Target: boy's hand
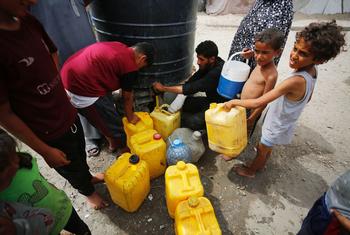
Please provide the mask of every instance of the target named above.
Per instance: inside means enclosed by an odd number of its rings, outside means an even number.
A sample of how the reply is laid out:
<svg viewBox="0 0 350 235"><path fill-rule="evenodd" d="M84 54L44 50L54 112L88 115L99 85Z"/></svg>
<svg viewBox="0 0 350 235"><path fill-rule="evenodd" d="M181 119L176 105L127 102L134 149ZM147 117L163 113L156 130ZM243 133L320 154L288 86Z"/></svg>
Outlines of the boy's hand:
<svg viewBox="0 0 350 235"><path fill-rule="evenodd" d="M241 56L246 59L249 59L254 56L254 51L252 49L248 48L244 48L242 51L242 52Z"/></svg>
<svg viewBox="0 0 350 235"><path fill-rule="evenodd" d="M350 232L350 220L346 217L342 215L335 209L332 209L332 212L339 222L346 230Z"/></svg>
<svg viewBox="0 0 350 235"><path fill-rule="evenodd" d="M247 120L247 129L250 130L253 128L255 121L255 119L249 117Z"/></svg>
<svg viewBox="0 0 350 235"><path fill-rule="evenodd" d="M156 82L154 83L153 84L153 88L158 91L163 92L164 91L164 87L161 83L157 82Z"/></svg>
<svg viewBox="0 0 350 235"><path fill-rule="evenodd" d="M224 108L226 111L230 111L235 105L234 106L234 101L232 100L224 103Z"/></svg>
<svg viewBox="0 0 350 235"><path fill-rule="evenodd" d="M66 158L66 154L60 150L56 148L49 147L49 149L43 153L41 154L48 165L53 168L64 166L69 164L71 162Z"/></svg>
<svg viewBox="0 0 350 235"><path fill-rule="evenodd" d="M133 115L129 118L128 119L128 120L130 123L135 125L139 120L140 122L140 118L136 115L135 114L134 112Z"/></svg>

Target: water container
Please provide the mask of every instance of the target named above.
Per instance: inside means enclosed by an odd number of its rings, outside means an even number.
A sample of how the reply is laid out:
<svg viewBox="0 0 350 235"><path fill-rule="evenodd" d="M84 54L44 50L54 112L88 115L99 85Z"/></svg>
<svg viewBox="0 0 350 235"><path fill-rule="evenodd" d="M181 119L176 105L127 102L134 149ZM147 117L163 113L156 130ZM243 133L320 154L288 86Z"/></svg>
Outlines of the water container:
<svg viewBox="0 0 350 235"><path fill-rule="evenodd" d="M187 145L188 145L191 151L191 161L189 162L193 163L197 162L204 153L205 151L205 147L203 143L201 133L198 131L192 131L191 129L187 128L178 128L171 134L167 140L167 145L169 148L170 144L170 140L175 140L173 139L180 138Z"/></svg>
<svg viewBox="0 0 350 235"><path fill-rule="evenodd" d="M168 111L172 113L174 113L180 110L182 107L184 103L187 96L186 96L182 94L178 94L171 104L169 106Z"/></svg>
<svg viewBox="0 0 350 235"><path fill-rule="evenodd" d="M159 176L164 174L166 167L166 145L160 134L157 133L157 131L149 129L133 135L130 139L130 146L131 152L136 154L143 160L148 164L151 180Z"/></svg>
<svg viewBox="0 0 350 235"><path fill-rule="evenodd" d="M130 140L131 136L142 131L149 129L153 129L153 121L149 114L146 112L135 112L135 114L141 119L135 125L129 122L128 121L126 117L123 117L122 121L123 123L124 130L126 134L127 138L127 145L130 149Z"/></svg>
<svg viewBox="0 0 350 235"><path fill-rule="evenodd" d="M176 208L175 215L175 229L176 235L220 235L222 234L212 205L208 199L204 197L190 197L189 199L184 201L180 202Z"/></svg>
<svg viewBox="0 0 350 235"><path fill-rule="evenodd" d="M94 1L90 4L92 19L95 29L97 35L98 41L120 41L130 46L143 41L148 42L154 45L156 49L156 55L154 63L151 67L141 71L138 80L138 85L143 86L150 86L156 80L160 81L165 84L177 84L186 78L190 75L193 62L197 10L198 0L157 1L151 0L134 1L126 0L105 0L101 1Z"/></svg>
<svg viewBox="0 0 350 235"><path fill-rule="evenodd" d="M168 167L165 173L165 179L166 201L169 214L174 219L175 210L178 203L187 199L191 196L195 196L200 197L204 195L204 190L200 179L198 170L196 166L192 164L181 161L176 164L176 165Z"/></svg>
<svg viewBox="0 0 350 235"><path fill-rule="evenodd" d="M137 210L144 200L148 194L150 190L150 179L148 166L146 162L142 160L141 161L137 155L132 155L129 153L124 153L106 170L105 175L105 181L113 202L125 210L129 212L133 212Z"/></svg>
<svg viewBox="0 0 350 235"><path fill-rule="evenodd" d="M251 69L249 65L240 61L236 61L232 60L233 57L237 55L242 53L243 52L238 52L231 55L228 61L224 64L217 89L218 94L226 98L231 99L241 92L245 82L248 78L249 77L250 69Z"/></svg>
<svg viewBox="0 0 350 235"><path fill-rule="evenodd" d="M169 146L167 150L166 155L168 165L174 165L178 162L180 161L184 161L186 163L190 163L192 160L191 153L191 149L187 146L189 145L184 144L182 140L178 138L174 140L169 140L170 142Z"/></svg>
<svg viewBox="0 0 350 235"><path fill-rule="evenodd" d="M246 112L245 108L237 106L228 111L224 110L223 104L212 103L209 108L205 113L205 118L208 138L209 148L217 152L224 154L229 157L235 157L239 155L247 145L247 133Z"/></svg>
<svg viewBox="0 0 350 235"><path fill-rule="evenodd" d="M153 120L154 125L154 129L158 131L165 140L175 129L176 129L180 127L181 121L180 112L171 113L166 109L170 106L166 104L159 106L158 99L158 97L156 97L156 106L154 110L150 115Z"/></svg>

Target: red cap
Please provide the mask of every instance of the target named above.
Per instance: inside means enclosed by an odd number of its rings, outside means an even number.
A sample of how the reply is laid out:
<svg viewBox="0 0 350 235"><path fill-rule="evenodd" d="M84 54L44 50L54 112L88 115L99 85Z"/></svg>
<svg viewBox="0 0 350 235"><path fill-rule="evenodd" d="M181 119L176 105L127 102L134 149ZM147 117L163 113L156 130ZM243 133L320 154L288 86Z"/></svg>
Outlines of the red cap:
<svg viewBox="0 0 350 235"><path fill-rule="evenodd" d="M157 133L153 135L153 139L156 140L160 140L162 138L160 134L158 133Z"/></svg>

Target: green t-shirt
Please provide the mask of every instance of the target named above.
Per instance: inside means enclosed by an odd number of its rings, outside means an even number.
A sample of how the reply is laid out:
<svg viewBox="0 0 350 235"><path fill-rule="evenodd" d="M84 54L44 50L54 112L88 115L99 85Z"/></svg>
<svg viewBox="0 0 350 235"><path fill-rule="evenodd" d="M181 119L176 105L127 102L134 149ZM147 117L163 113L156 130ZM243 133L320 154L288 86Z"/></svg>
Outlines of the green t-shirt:
<svg viewBox="0 0 350 235"><path fill-rule="evenodd" d="M32 161L33 165L32 169L21 168L16 173L9 187L0 193L0 200L23 203L29 206L49 209L53 215L55 220L55 224L50 234L59 234L62 229L64 228L67 223L72 211L72 205L66 194L61 190L59 190L49 183L39 172L37 163L34 157Z"/></svg>

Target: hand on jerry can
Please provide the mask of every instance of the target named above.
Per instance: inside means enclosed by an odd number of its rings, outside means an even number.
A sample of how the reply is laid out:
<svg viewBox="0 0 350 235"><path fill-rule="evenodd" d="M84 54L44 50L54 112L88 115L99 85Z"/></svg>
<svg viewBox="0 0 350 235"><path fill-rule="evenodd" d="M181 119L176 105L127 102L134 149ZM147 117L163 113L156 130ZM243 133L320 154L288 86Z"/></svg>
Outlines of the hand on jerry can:
<svg viewBox="0 0 350 235"><path fill-rule="evenodd" d="M128 120L130 123L135 125L136 123L140 121L140 119L134 112L129 120L129 117Z"/></svg>

